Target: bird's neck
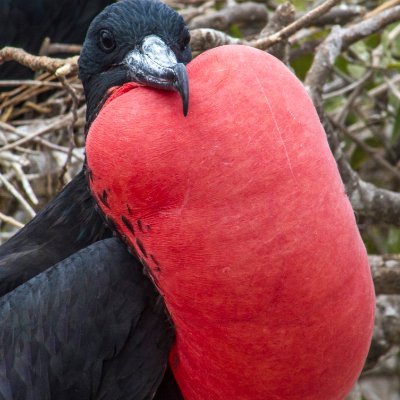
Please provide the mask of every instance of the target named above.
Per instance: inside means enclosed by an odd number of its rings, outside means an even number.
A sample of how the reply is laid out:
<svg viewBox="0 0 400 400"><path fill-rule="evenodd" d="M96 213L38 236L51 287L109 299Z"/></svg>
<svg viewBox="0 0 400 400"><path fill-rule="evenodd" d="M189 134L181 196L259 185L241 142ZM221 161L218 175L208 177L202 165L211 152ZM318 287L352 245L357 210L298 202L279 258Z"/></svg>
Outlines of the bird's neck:
<svg viewBox="0 0 400 400"><path fill-rule="evenodd" d="M82 80L84 88L87 106L86 117L86 133L90 126L103 106L110 94L110 91L114 88L123 85L126 81L126 73L122 70L117 70L112 73L106 72L88 77L83 76Z"/></svg>

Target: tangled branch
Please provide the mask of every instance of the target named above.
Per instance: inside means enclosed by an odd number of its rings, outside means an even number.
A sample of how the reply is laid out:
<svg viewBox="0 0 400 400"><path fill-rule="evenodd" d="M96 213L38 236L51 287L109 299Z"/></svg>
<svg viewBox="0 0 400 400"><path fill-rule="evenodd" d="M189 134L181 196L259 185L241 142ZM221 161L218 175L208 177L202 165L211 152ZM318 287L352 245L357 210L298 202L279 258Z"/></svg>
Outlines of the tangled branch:
<svg viewBox="0 0 400 400"><path fill-rule="evenodd" d="M396 6L359 23L346 28L334 27L328 37L318 48L312 65L307 75L305 83L327 131L333 153L336 159L350 199L356 213L374 221L400 226L400 194L379 188L372 184L364 181L358 175L350 166L343 152L335 130L329 122L322 107L322 92L325 83L328 79L335 61L340 53L354 43L382 29L392 23L400 20L400 6Z"/></svg>

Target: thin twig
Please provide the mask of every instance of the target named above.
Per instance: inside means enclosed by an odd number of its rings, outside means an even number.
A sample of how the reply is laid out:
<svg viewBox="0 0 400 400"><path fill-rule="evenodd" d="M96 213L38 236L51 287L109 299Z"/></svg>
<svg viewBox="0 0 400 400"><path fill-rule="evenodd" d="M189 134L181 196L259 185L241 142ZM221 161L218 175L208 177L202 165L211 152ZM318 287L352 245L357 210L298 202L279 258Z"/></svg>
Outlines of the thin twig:
<svg viewBox="0 0 400 400"><path fill-rule="evenodd" d="M57 120L45 128L41 129L38 131L26 136L7 145L0 148L0 152L6 151L14 148L32 140L37 137L43 135L52 131L63 127L69 122L75 118L71 112L65 116ZM84 111L81 107L80 112Z"/></svg>
<svg viewBox="0 0 400 400"><path fill-rule="evenodd" d="M69 146L66 161L62 167L59 177L60 188L63 184L64 177L67 171L67 169L71 161L72 154L75 147L74 126L78 118L78 105L79 101L77 95L75 91L64 77L59 77L60 81L66 90L69 94L72 100L72 113L73 117L68 125Z"/></svg>
<svg viewBox="0 0 400 400"><path fill-rule="evenodd" d="M7 179L4 175L0 173L0 181L5 187L15 198L22 206L28 213L33 218L36 214L32 207L29 204L18 191Z"/></svg>
<svg viewBox="0 0 400 400"><path fill-rule="evenodd" d="M378 14L387 9L395 6L400 4L400 0L388 0L386 1L385 1L380 5L371 11L367 13L364 17L364 19L368 19Z"/></svg>
<svg viewBox="0 0 400 400"><path fill-rule="evenodd" d="M212 29L201 28L191 31L191 44L193 52L201 52L212 48L229 44L240 44L245 43L240 40L232 37L228 35L223 32Z"/></svg>
<svg viewBox="0 0 400 400"><path fill-rule="evenodd" d="M46 86L56 88L60 88L62 87L61 83L44 81L34 80L1 80L0 83L0 87L18 86L22 85L31 86Z"/></svg>
<svg viewBox="0 0 400 400"><path fill-rule="evenodd" d="M226 7L221 10L195 17L190 21L189 26L190 29L208 28L224 31L234 24L242 24L248 22L254 24L258 22L263 25L267 22L268 14L266 7L262 4L251 2L246 2Z"/></svg>
<svg viewBox="0 0 400 400"><path fill-rule="evenodd" d="M19 180L20 181L25 192L28 197L33 204L37 205L39 202L27 178L26 177L20 164L19 164L15 162L11 164L13 169L14 169L16 176Z"/></svg>
<svg viewBox="0 0 400 400"><path fill-rule="evenodd" d="M72 57L68 59L62 59L52 58L44 56L35 56L30 54L19 48L11 47L5 47L0 50L0 64L10 61L15 61L22 65L27 67L34 71L44 70L49 72L54 73L61 68L65 68L66 65L70 68L69 73L77 73L77 57Z"/></svg>
<svg viewBox="0 0 400 400"><path fill-rule="evenodd" d="M400 171L392 165L377 153L375 149L371 148L370 146L360 139L339 122L338 122L333 119L328 117L330 121L334 126L340 130L355 143L366 152L382 167L387 170L395 177L400 181Z"/></svg>
<svg viewBox="0 0 400 400"><path fill-rule="evenodd" d="M400 19L400 5L381 13L368 20L363 21L348 28L335 27L318 49L311 67L307 75L305 82L327 132L332 151L336 159L351 202L354 209L358 214L378 223L386 223L390 225L400 226L400 194L383 189L378 188L374 185L363 181L350 166L342 150L340 142L332 125L326 117L322 107L322 93L324 84L329 77L332 66L340 52L359 40L371 34Z"/></svg>
<svg viewBox="0 0 400 400"><path fill-rule="evenodd" d="M249 42L251 46L264 50L273 45L283 40L288 38L296 32L308 25L315 19L329 11L333 7L342 0L327 0L319 6L304 15L289 25L272 35Z"/></svg>
<svg viewBox="0 0 400 400"><path fill-rule="evenodd" d="M67 147L61 146L51 142L43 138L39 137L32 138L32 140L49 149L59 151L68 154L69 150ZM0 121L0 128L14 133L20 137L25 138L27 135L21 132L13 126L6 123ZM84 161L84 157L77 152L73 151L72 156L76 158L79 161ZM19 146L14 147L17 151L28 152L29 150L25 148L22 148ZM82 120L81 126L84 126L84 121ZM24 124L28 124L28 121L24 121ZM78 127L80 125L77 123Z"/></svg>
<svg viewBox="0 0 400 400"><path fill-rule="evenodd" d="M21 223L12 217L6 215L1 212L0 213L0 220L11 225L20 229L20 228L24 227L24 224Z"/></svg>

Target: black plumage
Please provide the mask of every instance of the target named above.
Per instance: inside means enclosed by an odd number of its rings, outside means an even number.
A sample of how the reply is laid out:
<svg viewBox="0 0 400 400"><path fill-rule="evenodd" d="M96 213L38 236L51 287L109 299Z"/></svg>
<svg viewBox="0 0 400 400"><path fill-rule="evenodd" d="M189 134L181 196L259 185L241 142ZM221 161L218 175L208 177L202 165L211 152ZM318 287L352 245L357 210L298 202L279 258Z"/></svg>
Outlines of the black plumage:
<svg viewBox="0 0 400 400"><path fill-rule="evenodd" d="M97 242L75 254L23 284L0 299L0 319L2 327L0 331L0 398L5 400L88 399L152 399L165 371L166 361L173 338L173 331L165 313L162 300L148 279L143 275L140 263L128 253L122 244L115 237Z"/></svg>
<svg viewBox="0 0 400 400"><path fill-rule="evenodd" d="M84 364L97 375L80 375L82 379L77 388L92 395L69 395L74 399L140 399L150 398L159 382L160 372L165 370L172 331L167 322L163 303L154 308L154 291L137 268L139 261L128 254L124 246L108 241L112 233L97 212L86 182L86 166L83 170L23 229L0 248L0 315L4 322L0 326L1 348L6 357L0 368L0 390L8 390L7 385L19 394L3 398L61 399L60 395L53 395L59 383L56 379L34 381L40 394L29 393L34 386L29 386L38 366L28 361L22 366L25 385L25 397L19 392L21 373L16 367L17 353L27 346L27 360L44 345L49 356L41 360L40 368L54 372L51 355L57 358L59 350L74 347L75 340L84 347L93 348L84 357ZM189 33L181 17L165 5L155 0L123 0L107 8L94 20L86 38L79 65L81 77L87 98L87 130L108 95L110 88L131 81L180 92L184 103L187 99L187 83L182 77L182 64L190 61ZM136 263L133 279L139 279L145 290L134 293L134 288L123 290L123 297L129 297L129 290L133 293L130 319L141 312L139 330L133 324L128 339L142 348L122 348L118 357L110 357L107 369L109 379L102 375L100 379L94 365L104 358L103 350L111 348L120 349L118 328L110 334L119 312L110 299L98 302L98 290L103 290L110 276L114 276L113 291L120 284L125 287L123 275L117 275L129 261ZM54 347L45 344L44 331L54 333L62 309L66 317L65 324L81 325L81 335L67 336ZM168 371L156 395L157 400L179 400L181 396L172 375ZM119 395L101 395L93 389L93 385L108 385L113 392L113 382L123 379L125 387L144 387L139 395L123 392ZM68 380L73 380L72 361L81 368L83 360L71 353L71 358L59 358L60 366ZM16 341L8 336L17 325L26 323L38 332L37 336L26 334ZM155 37L169 55L167 60L157 60L158 54L143 50L144 41L150 48ZM157 367L140 375L124 372L125 367L129 372L132 361L139 364L155 362ZM146 342L139 342L146 335L163 343L161 352L151 361L154 356ZM103 345L94 349L91 342L92 335L99 340L104 339ZM90 321L103 311L105 316L101 324ZM104 30L111 32L113 43L108 40L104 41ZM145 65L135 61L135 56L146 57ZM14 304L12 318L8 312L10 303ZM66 296L68 308L60 300L60 296ZM46 319L46 310L54 302L54 306ZM25 297L33 302L30 306L22 301ZM33 314L42 315L44 319L34 319ZM142 306L134 306L137 299ZM148 384L139 386L143 379ZM111 269L116 269L116 275L112 275ZM97 280L103 281L97 289ZM80 272L83 280L78 283ZM76 306L80 302L86 306ZM34 338L30 344L29 336ZM112 290L107 296L114 295ZM117 315L112 315L114 308Z"/></svg>
<svg viewBox="0 0 400 400"><path fill-rule="evenodd" d="M84 171L81 171L58 195L39 212L35 218L10 239L0 247L0 297L26 281L76 252L99 240L112 236L112 233L96 211L94 201L91 196L87 185Z"/></svg>
<svg viewBox="0 0 400 400"><path fill-rule="evenodd" d="M92 0L88 1L76 0L0 0L0 48L7 46L20 47L33 54L37 54L45 38L49 37L52 42L82 44L90 23L94 17L108 5L112 3L112 0ZM0 66L0 79L22 79L31 77L32 72L16 63L8 63Z"/></svg>

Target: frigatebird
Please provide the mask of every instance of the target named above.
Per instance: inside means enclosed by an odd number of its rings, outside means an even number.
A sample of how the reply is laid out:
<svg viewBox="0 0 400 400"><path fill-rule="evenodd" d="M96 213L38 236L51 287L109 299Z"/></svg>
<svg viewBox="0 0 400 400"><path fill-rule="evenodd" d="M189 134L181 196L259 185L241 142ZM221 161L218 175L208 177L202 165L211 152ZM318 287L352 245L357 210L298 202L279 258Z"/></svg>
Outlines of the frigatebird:
<svg viewBox="0 0 400 400"><path fill-rule="evenodd" d="M151 399L166 367L168 351L174 334L163 307L163 303L145 281L136 259L115 239L111 239L112 230L97 212L86 181L91 176L85 165L82 170L36 217L0 248L0 286L2 323L0 369L0 393L4 399L30 399L63 398L57 391L63 389L70 398L88 398L74 393L89 393L91 398ZM190 35L181 16L167 6L156 0L123 0L108 7L93 20L85 40L79 63L80 74L87 101L87 129L114 88L128 82L179 92L182 98L184 113L188 110L188 84L184 65L191 60ZM180 398L172 376L168 374L155 397L161 399ZM135 346L147 339L160 351L153 361L141 358L153 358L152 353L125 351L126 346ZM113 291L117 291L118 281L125 287L131 281L130 287L121 291L121 296L111 299L113 292L102 294L111 279L115 279ZM122 361L126 365L136 366L144 376L125 374L118 363ZM128 300L124 300L127 292L137 286L148 288L139 291ZM119 396L113 394L113 382L117 385L122 380L124 389ZM128 380L143 388L139 394L129 389ZM114 319L123 319L127 314L131 316L118 326ZM133 260L134 265L128 275L125 266ZM74 369L89 371L77 378ZM158 367L144 371L155 360ZM151 325L157 330L155 335L148 331ZM122 310L122 301L128 302L127 308ZM104 386L108 396L101 395ZM87 349L80 355L80 349Z"/></svg>

